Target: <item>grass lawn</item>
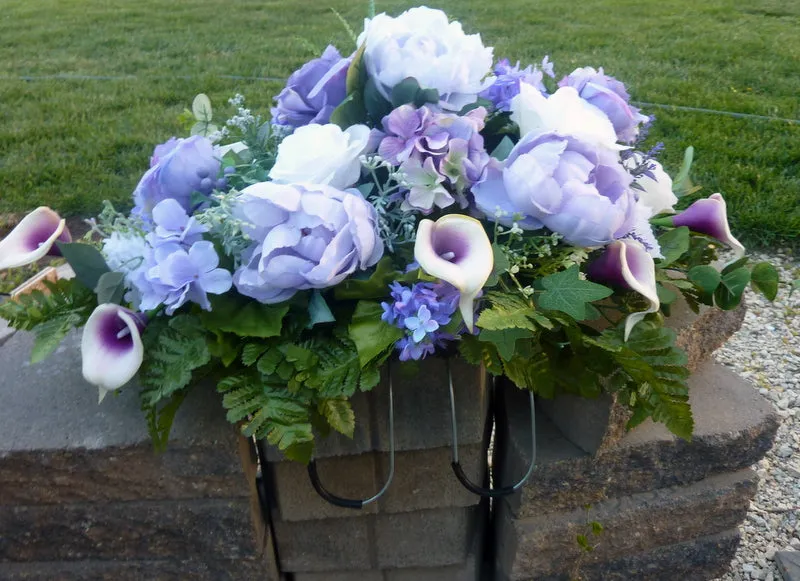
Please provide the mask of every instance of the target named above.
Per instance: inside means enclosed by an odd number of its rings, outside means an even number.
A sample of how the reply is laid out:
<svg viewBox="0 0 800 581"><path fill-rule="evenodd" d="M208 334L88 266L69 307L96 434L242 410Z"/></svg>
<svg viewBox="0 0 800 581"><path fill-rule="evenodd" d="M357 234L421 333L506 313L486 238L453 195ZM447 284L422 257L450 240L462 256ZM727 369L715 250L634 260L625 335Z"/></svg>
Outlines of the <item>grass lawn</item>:
<svg viewBox="0 0 800 581"><path fill-rule="evenodd" d="M346 53L353 46L331 6L359 31L368 1L237 0L223 3L207 0L4 0L0 20L0 214L26 211L44 203L71 215L91 215L104 197L125 206L155 144L183 131L176 119L197 92L207 92L221 114L226 99L237 91L245 94L252 109L265 112L281 83L230 79L224 75L283 78L331 41ZM480 31L497 56L536 62L549 53L559 77L583 65L601 66L627 83L635 100L800 120L800 2L784 0L659 0L585 0L579 3L556 0L438 0L429 4L445 9L469 31ZM707 113L651 109L658 117L650 139L668 144L662 161L674 173L688 144L696 147L694 178L709 193L721 191L728 201L735 230L748 244L797 244L800 239L800 123L726 117ZM396 0L377 0L377 9L395 13L413 4ZM53 75L130 77L125 79L41 79Z"/></svg>

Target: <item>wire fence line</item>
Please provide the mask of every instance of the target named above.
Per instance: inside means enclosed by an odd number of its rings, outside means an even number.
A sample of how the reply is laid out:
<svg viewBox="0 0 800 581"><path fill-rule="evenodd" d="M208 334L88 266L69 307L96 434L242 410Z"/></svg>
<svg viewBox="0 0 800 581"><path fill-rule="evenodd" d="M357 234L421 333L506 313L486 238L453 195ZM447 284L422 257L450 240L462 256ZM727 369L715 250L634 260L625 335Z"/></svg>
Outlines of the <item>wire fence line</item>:
<svg viewBox="0 0 800 581"><path fill-rule="evenodd" d="M106 81L155 80L172 80L177 79L184 80L203 79L212 76L220 79L244 81L285 82L286 78L278 77L271 77L236 75L162 75L148 76L126 75L91 75L69 74L56 74L54 75L0 75L0 80L10 80L34 82L51 80ZM774 121L792 124L800 124L800 119L794 119L772 116L719 110L707 108L637 101L631 103L640 107L648 107L669 110L717 115L743 119L751 119L763 121Z"/></svg>

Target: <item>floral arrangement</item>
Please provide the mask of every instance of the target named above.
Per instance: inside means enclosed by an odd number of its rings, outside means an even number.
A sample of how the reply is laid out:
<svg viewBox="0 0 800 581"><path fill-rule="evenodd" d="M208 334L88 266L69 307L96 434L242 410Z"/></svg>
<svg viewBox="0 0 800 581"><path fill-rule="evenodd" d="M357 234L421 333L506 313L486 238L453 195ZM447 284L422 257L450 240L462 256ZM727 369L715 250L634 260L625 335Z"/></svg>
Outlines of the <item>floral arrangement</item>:
<svg viewBox="0 0 800 581"><path fill-rule="evenodd" d="M779 279L769 264L750 265L728 226L725 201L719 193L702 199L688 177L692 151L674 182L656 159L661 146L645 151L640 145L652 120L631 104L625 86L600 68L580 67L557 81L549 58L525 67L494 59L493 50L440 11L419 6L393 18L383 13L367 20L349 57L330 47L290 76L267 120L250 112L239 94L228 102L237 112L223 127L214 126L211 104L203 94L193 101L191 137L173 138L155 148L147 170L133 193L134 209L126 216L107 204L83 242L73 242L62 218L48 207L36 208L0 244L0 268L19 267L51 254L63 255L77 276L0 305L0 315L16 327L35 332L34 362L49 354L73 327L83 326L83 375L104 394L121 389L138 374L142 406L156 444L164 445L176 410L189 390L206 378L215 382L231 422L241 423L244 434L267 439L291 458L308 461L316 435L332 429L352 436L355 419L348 398L379 383L381 366L392 356L409 365L425 357L456 354L545 398L564 392L593 397L609 391L632 409L631 427L650 417L687 439L693 430L684 357L663 321L680 292L695 310L702 304L735 309L748 283L772 299ZM724 245L736 251L736 258L720 270L712 264Z"/></svg>

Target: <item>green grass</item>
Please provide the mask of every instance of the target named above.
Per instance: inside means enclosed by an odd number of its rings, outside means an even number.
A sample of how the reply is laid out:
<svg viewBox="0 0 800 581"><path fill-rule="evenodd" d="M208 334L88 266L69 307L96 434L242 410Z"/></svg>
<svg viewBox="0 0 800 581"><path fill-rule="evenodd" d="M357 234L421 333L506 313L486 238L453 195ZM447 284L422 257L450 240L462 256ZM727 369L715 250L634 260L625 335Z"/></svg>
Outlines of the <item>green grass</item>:
<svg viewBox="0 0 800 581"><path fill-rule="evenodd" d="M104 197L124 206L146 165L154 144L182 131L176 118L198 92L207 92L219 109L236 91L245 94L251 107L266 113L272 96L280 89L280 83L224 79L220 74L283 78L331 41L345 53L353 46L331 6L359 31L368 1L238 0L224 3L204 0L4 0L0 26L0 213L25 211L44 203L71 215L91 215ZM486 43L495 46L495 55L536 62L549 53L560 76L582 65L602 66L627 83L635 100L795 119L800 117L800 2L783 0L661 0L586 0L579 2L512 0L444 0L434 3L462 22L468 31L480 31ZM750 244L796 244L800 236L800 124L653 109L658 118L651 139L666 141L665 166L674 173L688 144L697 150L694 178L709 194L719 190L727 197L736 233ZM63 75L136 76L125 80L18 80L22 76ZM396 13L412 4L408 2L377 0L378 9Z"/></svg>

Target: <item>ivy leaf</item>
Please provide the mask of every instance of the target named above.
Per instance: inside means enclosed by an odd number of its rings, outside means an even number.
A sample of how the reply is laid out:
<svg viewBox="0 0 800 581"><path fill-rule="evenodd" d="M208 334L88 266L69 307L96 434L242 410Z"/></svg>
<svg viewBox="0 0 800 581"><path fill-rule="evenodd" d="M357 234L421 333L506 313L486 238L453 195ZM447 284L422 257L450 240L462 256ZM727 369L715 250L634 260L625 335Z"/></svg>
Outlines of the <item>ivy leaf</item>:
<svg viewBox="0 0 800 581"><path fill-rule="evenodd" d="M382 320L383 309L379 303L371 301L359 301L348 329L349 336L356 348L361 366L365 366L371 361L392 347L404 334L403 330Z"/></svg>
<svg viewBox="0 0 800 581"><path fill-rule="evenodd" d="M714 294L715 302L722 310L731 310L737 307L741 300L742 295L750 280L750 271L745 267L741 267L722 275L721 282Z"/></svg>
<svg viewBox="0 0 800 581"><path fill-rule="evenodd" d="M265 305L252 300L246 300L242 297L226 295L216 295L210 298L212 310L203 312L200 316L203 324L209 331L219 331L232 333L245 337L251 337L268 338L280 335L283 321L290 308L286 302L276 305Z"/></svg>
<svg viewBox="0 0 800 581"><path fill-rule="evenodd" d="M611 295L613 291L609 288L592 282L580 279L578 266L574 265L567 270L550 275L540 280L541 285L545 290L538 297L538 303L542 308L564 312L576 320L583 320L587 315L587 303L605 298Z"/></svg>
<svg viewBox="0 0 800 581"><path fill-rule="evenodd" d="M121 304L125 292L124 281L124 273L109 271L101 275L94 290L97 295L98 304L104 304L108 303Z"/></svg>
<svg viewBox="0 0 800 581"><path fill-rule="evenodd" d="M486 329L482 330L479 336L481 341L492 343L496 348L501 358L506 361L511 360L516 351L516 344L518 340L533 337L534 333L528 329L512 328L498 330L490 330Z"/></svg>
<svg viewBox="0 0 800 581"><path fill-rule="evenodd" d="M110 269L101 253L94 247L86 244L78 243L67 243L57 242L56 244L64 257L70 265L75 273L77 279L89 289L95 289L102 275L110 271Z"/></svg>
<svg viewBox="0 0 800 581"><path fill-rule="evenodd" d="M775 300L778 290L780 280L778 272L773 265L768 262L762 262L755 265L751 272L751 284L754 290L758 291L766 298L771 301Z"/></svg>
<svg viewBox="0 0 800 581"><path fill-rule="evenodd" d="M355 415L348 399L325 399L319 402L318 407L319 412L324 416L332 428L350 438L353 437L355 425Z"/></svg>
<svg viewBox="0 0 800 581"><path fill-rule="evenodd" d="M661 235L658 239L662 254L664 258L660 260L659 265L662 268L673 263L689 250L690 244L690 232L689 228L685 226L670 230Z"/></svg>

